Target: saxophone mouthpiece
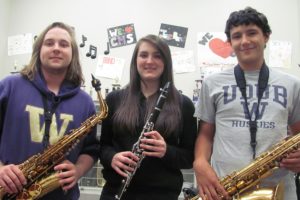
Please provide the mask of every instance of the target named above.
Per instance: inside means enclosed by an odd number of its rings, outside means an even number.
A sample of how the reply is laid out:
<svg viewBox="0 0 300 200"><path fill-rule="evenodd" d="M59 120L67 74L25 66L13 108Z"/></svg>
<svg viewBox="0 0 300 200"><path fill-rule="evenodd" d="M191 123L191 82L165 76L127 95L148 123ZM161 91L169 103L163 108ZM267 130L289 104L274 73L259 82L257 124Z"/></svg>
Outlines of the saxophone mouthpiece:
<svg viewBox="0 0 300 200"><path fill-rule="evenodd" d="M94 74L91 74L92 78L92 82L91 80L92 85L95 89L96 91L100 91L101 89L101 84L100 80L95 78L93 75Z"/></svg>

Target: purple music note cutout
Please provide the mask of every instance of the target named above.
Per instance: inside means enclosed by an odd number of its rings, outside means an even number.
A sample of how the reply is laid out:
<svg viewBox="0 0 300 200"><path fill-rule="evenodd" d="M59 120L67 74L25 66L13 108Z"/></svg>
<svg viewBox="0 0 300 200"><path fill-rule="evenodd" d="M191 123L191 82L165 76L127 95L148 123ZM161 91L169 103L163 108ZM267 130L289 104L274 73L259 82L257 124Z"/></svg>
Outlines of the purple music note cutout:
<svg viewBox="0 0 300 200"><path fill-rule="evenodd" d="M95 59L97 55L97 47L92 45L90 45L89 50L90 51L86 53L87 58L88 57L92 57L90 58Z"/></svg>
<svg viewBox="0 0 300 200"><path fill-rule="evenodd" d="M104 51L104 54L107 55L111 52L110 51L109 42L107 42L107 50Z"/></svg>
<svg viewBox="0 0 300 200"><path fill-rule="evenodd" d="M80 45L81 48L85 46L85 41L87 41L87 36L86 38L83 34L82 36L82 43Z"/></svg>

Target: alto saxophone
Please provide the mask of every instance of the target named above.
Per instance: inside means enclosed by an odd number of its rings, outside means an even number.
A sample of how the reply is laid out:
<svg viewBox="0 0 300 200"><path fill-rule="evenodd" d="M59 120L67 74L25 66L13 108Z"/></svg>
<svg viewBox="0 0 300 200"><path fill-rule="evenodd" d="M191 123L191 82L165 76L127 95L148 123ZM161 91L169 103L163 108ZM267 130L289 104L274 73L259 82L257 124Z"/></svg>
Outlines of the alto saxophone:
<svg viewBox="0 0 300 200"><path fill-rule="evenodd" d="M131 172L127 171L126 170L127 176L126 178L122 180L122 183L120 188L118 194L114 195L116 200L121 200L122 196L127 190L129 186L131 181L137 170L140 167L141 163L145 156L143 155L144 149L140 148L141 139L145 138L144 133L152 131L154 127L154 123L155 123L157 119L164 104L165 100L167 97L168 90L169 88L170 82L167 82L161 91L155 106L153 110L148 117L146 122L140 135L137 142L133 145L132 150L132 151L139 159L136 166L131 166L135 169Z"/></svg>
<svg viewBox="0 0 300 200"><path fill-rule="evenodd" d="M220 183L226 190L230 197L237 199L255 199L248 196L255 195L255 190L261 181L266 178L273 174L274 170L279 169L279 164L283 158L286 158L288 154L296 150L300 147L300 133L293 136L288 137L276 144L267 151L263 153L253 161L247 166L239 171L235 171L221 179ZM283 199L283 187L281 183L273 188L262 188L262 192L265 192L266 196L257 199ZM197 195L191 198L189 197L185 199L191 200L195 200L201 197ZM220 195L220 199L224 199L226 198Z"/></svg>
<svg viewBox="0 0 300 200"><path fill-rule="evenodd" d="M83 122L79 128L71 130L69 134L63 136L58 142L51 146L50 146L41 153L34 155L18 166L23 173L27 181L27 183L23 188L21 192L17 194L7 194L4 188L0 187L0 200L14 199L21 200L31 200L38 199L57 188L60 187L59 181L57 175L52 168L64 160L66 155L90 132L92 128L102 121L107 116L108 112L108 108L106 103L102 97L100 90L101 83L92 74L92 85L96 90L100 106L100 110L99 113L93 115Z"/></svg>

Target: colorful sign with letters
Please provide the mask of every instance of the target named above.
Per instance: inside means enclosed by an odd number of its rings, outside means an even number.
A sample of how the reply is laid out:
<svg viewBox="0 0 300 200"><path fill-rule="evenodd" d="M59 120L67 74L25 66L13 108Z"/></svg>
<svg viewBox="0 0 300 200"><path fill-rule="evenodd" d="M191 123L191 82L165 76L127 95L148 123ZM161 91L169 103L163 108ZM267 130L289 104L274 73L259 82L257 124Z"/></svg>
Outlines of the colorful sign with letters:
<svg viewBox="0 0 300 200"><path fill-rule="evenodd" d="M110 47L113 48L129 45L136 43L136 36L134 26L134 24L126 24L128 25L124 25L110 28L106 31L108 31L108 35L109 43Z"/></svg>
<svg viewBox="0 0 300 200"><path fill-rule="evenodd" d="M188 28L177 26L165 24L162 23L160 27L159 33L159 37L164 39L168 45L178 47L184 48L185 46L186 38L187 36Z"/></svg>
<svg viewBox="0 0 300 200"><path fill-rule="evenodd" d="M237 64L236 56L235 55L231 47L231 46L227 40L225 33L221 32L201 32L199 33L198 34L197 40L198 54L198 66L215 67L223 67L232 66L236 64Z"/></svg>

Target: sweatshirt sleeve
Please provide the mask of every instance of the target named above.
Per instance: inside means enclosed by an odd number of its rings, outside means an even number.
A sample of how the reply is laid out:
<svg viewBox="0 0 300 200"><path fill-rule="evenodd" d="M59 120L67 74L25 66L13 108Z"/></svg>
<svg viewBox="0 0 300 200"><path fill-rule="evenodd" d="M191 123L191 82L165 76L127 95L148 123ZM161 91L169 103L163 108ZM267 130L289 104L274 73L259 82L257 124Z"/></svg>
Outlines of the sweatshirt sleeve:
<svg viewBox="0 0 300 200"><path fill-rule="evenodd" d="M99 146L99 141L96 136L97 134L97 126L94 126L91 131L84 139L82 148L80 152L80 154L87 154L91 156L94 160L95 161L97 161L98 157L98 152L100 147ZM90 116L94 115L95 113L95 106L92 100L91 99L90 107L91 113L90 111Z"/></svg>
<svg viewBox="0 0 300 200"><path fill-rule="evenodd" d="M2 130L4 115L4 103L3 88L4 90L2 82L0 80L0 144L1 142Z"/></svg>
<svg viewBox="0 0 300 200"><path fill-rule="evenodd" d="M2 131L4 118L5 114L7 97L7 87L5 87L5 82L6 81L2 80L0 82L0 140L1 142Z"/></svg>
<svg viewBox="0 0 300 200"><path fill-rule="evenodd" d="M167 144L167 150L165 156L162 158L167 165L172 168L179 169L187 169L191 168L194 160L194 144L196 139L197 133L197 121L195 117L193 117L195 109L193 104L191 100L187 97L183 95L182 110L182 128L179 133L178 140L178 145L173 145Z"/></svg>

